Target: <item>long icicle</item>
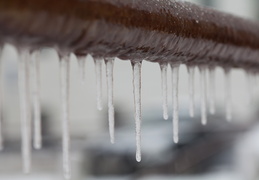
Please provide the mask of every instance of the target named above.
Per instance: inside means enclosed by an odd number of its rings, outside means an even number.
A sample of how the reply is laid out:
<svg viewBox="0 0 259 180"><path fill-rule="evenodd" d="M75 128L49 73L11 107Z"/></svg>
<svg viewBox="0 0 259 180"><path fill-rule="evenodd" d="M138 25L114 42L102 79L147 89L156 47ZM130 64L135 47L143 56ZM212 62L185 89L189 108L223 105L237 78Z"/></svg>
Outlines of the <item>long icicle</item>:
<svg viewBox="0 0 259 180"><path fill-rule="evenodd" d="M2 125L3 117L3 91L4 91L3 87L4 83L3 72L3 62L2 55L3 47L4 46L0 45L0 86L1 84L0 91L0 151L3 150L4 146L3 137L3 129Z"/></svg>
<svg viewBox="0 0 259 180"><path fill-rule="evenodd" d="M109 126L110 140L112 144L115 142L114 131L115 124L114 117L114 112L113 95L113 74L114 58L107 58L105 59L106 69L107 86L108 102L108 114Z"/></svg>
<svg viewBox="0 0 259 180"><path fill-rule="evenodd" d="M203 125L206 125L207 123L207 96L206 91L207 93L206 86L206 70L204 66L199 66L200 73L200 77L201 91L200 89L201 95L201 121Z"/></svg>
<svg viewBox="0 0 259 180"><path fill-rule="evenodd" d="M167 75L168 63L166 62L164 63L160 63L161 75L161 81L162 91L163 107L163 117L166 121L168 118L168 88Z"/></svg>
<svg viewBox="0 0 259 180"><path fill-rule="evenodd" d="M63 168L64 176L67 180L71 178L71 171L70 152L70 144L69 125L69 81L69 67L70 69L69 55L65 55L60 57L60 77L61 93L61 97L62 117L62 136L63 160Z"/></svg>
<svg viewBox="0 0 259 180"><path fill-rule="evenodd" d="M195 105L194 87L195 71L195 67L193 66L187 66L187 70L189 75L189 100L190 98L189 102L190 100L189 107L189 113L190 117L194 117L194 113Z"/></svg>
<svg viewBox="0 0 259 180"><path fill-rule="evenodd" d="M81 83L84 84L85 84L86 80L86 72L85 68L86 58L85 56L76 56L77 58L79 72L81 80Z"/></svg>
<svg viewBox="0 0 259 180"><path fill-rule="evenodd" d="M178 90L179 72L179 68L180 64L176 63L171 63L172 75L172 81L173 99L173 138L175 143L178 143L179 141L179 112L178 95Z"/></svg>
<svg viewBox="0 0 259 180"><path fill-rule="evenodd" d="M210 109L209 107L210 111L210 114L215 114L215 67L213 66L211 67L209 67L209 99L210 105L209 103L210 107L209 105Z"/></svg>
<svg viewBox="0 0 259 180"><path fill-rule="evenodd" d="M98 110L102 110L103 109L102 96L102 60L100 59L94 58L95 66L96 79L96 83L97 99L97 108Z"/></svg>
<svg viewBox="0 0 259 180"><path fill-rule="evenodd" d="M231 73L229 68L225 68L224 70L225 78L225 96L226 112L226 117L227 121L231 121L232 119L232 105L231 90Z"/></svg>
<svg viewBox="0 0 259 180"><path fill-rule="evenodd" d="M33 145L35 149L41 149L42 145L42 141L41 120L41 115L40 96L40 67L39 63L40 63L39 59L37 59L38 51L36 51L32 53L31 60L30 65L31 63L31 77L32 89L31 93L33 109L33 117L34 131Z"/></svg>
<svg viewBox="0 0 259 180"><path fill-rule="evenodd" d="M19 53L20 58L19 61L19 86L20 106L21 126L22 147L22 152L23 168L23 172L26 173L26 174L30 172L31 168L31 118L30 103L29 92L30 94L29 83L29 62L30 54L29 50L25 49L21 50L20 48Z"/></svg>
<svg viewBox="0 0 259 180"><path fill-rule="evenodd" d="M134 62L132 60L133 76L133 91L134 97L135 115L136 134L136 159L139 163L141 160L141 69L142 61L138 61Z"/></svg>

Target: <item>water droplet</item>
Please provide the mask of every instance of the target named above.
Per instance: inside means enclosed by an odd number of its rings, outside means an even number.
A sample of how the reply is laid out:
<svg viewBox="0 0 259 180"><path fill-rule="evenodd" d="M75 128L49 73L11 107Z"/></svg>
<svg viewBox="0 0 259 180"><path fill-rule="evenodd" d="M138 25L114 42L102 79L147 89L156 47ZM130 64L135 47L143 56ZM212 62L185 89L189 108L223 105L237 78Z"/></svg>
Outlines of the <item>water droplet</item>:
<svg viewBox="0 0 259 180"><path fill-rule="evenodd" d="M107 58L105 59L106 67L106 71L107 85L108 103L108 116L109 124L110 140L112 144L115 142L114 133L114 128L115 124L114 117L114 112L113 95L113 72L114 62L114 58Z"/></svg>
<svg viewBox="0 0 259 180"><path fill-rule="evenodd" d="M142 61L132 61L133 75L133 90L134 98L135 116L136 134L136 159L139 163L141 160L141 69Z"/></svg>

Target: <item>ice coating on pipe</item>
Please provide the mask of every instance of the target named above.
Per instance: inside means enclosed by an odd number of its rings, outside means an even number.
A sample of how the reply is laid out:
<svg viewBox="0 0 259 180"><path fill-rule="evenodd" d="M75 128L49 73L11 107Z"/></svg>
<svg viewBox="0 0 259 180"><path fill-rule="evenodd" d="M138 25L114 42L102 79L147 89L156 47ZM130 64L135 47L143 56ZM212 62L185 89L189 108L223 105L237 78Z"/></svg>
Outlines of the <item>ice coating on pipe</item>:
<svg viewBox="0 0 259 180"><path fill-rule="evenodd" d="M165 0L161 1L153 0L146 1L138 0L134 0L133 4L131 0L96 0L98 1L62 0L62 7L59 0L54 3L50 0L37 0L39 1L27 0L25 4L18 0L8 0L0 4L0 38L3 42L40 47L58 47L59 49L68 50L77 54L85 55L89 53L99 57L118 57L122 59L145 59L149 61L154 61L163 62L169 59L198 65L206 63L207 64L237 67L245 67L258 69L259 65L257 58L259 57L259 23L241 18L212 9L185 2ZM47 7L46 4L53 4Z"/></svg>

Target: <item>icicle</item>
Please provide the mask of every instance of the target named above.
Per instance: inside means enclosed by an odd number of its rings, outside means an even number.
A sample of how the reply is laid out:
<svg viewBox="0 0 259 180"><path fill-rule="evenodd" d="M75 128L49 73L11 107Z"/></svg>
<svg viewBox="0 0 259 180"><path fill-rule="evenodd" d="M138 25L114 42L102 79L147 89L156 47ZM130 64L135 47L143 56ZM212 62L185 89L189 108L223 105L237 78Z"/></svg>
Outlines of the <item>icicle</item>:
<svg viewBox="0 0 259 180"><path fill-rule="evenodd" d="M133 89L134 97L135 115L136 134L136 159L139 163L141 160L141 69L142 61L138 61L134 62L132 60L133 76Z"/></svg>
<svg viewBox="0 0 259 180"><path fill-rule="evenodd" d="M63 138L62 138L63 158L63 166L64 176L67 180L71 178L71 173L70 154L70 144L69 125L69 77L69 63L70 65L69 59L69 55L64 55L66 56L61 56L60 63L60 75L61 93L62 113L62 134Z"/></svg>
<svg viewBox="0 0 259 180"><path fill-rule="evenodd" d="M166 121L168 118L168 90L167 83L168 85L167 78L167 70L168 64L167 62L165 63L160 63L161 75L162 85L162 89L163 105L163 117Z"/></svg>
<svg viewBox="0 0 259 180"><path fill-rule="evenodd" d="M200 89L201 93L201 120L203 125L206 125L207 123L207 103L206 86L206 70L204 66L200 66L199 68L200 72L200 77L201 91Z"/></svg>
<svg viewBox="0 0 259 180"><path fill-rule="evenodd" d="M256 78L255 73L249 70L247 72L247 80L248 84L247 85L249 94L249 98L250 104L251 104L255 103L256 87Z"/></svg>
<svg viewBox="0 0 259 180"><path fill-rule="evenodd" d="M189 107L189 111L190 117L194 117L195 102L194 91L194 85L195 71L195 67L193 66L187 66L187 68L189 76L189 96L190 100Z"/></svg>
<svg viewBox="0 0 259 180"><path fill-rule="evenodd" d="M40 82L39 61L40 60L35 57L38 55L38 52L36 51L32 53L31 60L31 77L32 89L31 94L33 107L33 111L34 133L33 144L35 149L40 149L42 146L41 124L41 116L40 97Z"/></svg>
<svg viewBox="0 0 259 180"><path fill-rule="evenodd" d="M213 66L214 67L210 67L209 70L209 94L210 110L210 114L215 114L215 67Z"/></svg>
<svg viewBox="0 0 259 180"><path fill-rule="evenodd" d="M20 106L21 126L22 147L22 151L23 169L24 173L29 173L31 168L31 117L30 104L29 91L30 93L29 84L29 61L30 55L29 50L25 49L27 50L19 50L19 57L20 55L19 64L19 86Z"/></svg>
<svg viewBox="0 0 259 180"><path fill-rule="evenodd" d="M226 112L226 119L229 121L233 120L232 119L232 104L231 100L232 102L231 93L231 81L230 70L229 68L225 68L224 70L225 78L225 96Z"/></svg>
<svg viewBox="0 0 259 180"><path fill-rule="evenodd" d="M178 88L179 72L179 68L180 64L176 63L171 63L172 75L172 80L173 98L173 138L175 143L178 143L179 141L179 117L178 96Z"/></svg>
<svg viewBox="0 0 259 180"><path fill-rule="evenodd" d="M86 78L86 72L85 67L86 57L84 56L76 56L77 58L78 63L79 73L81 77L81 83L84 84L85 84Z"/></svg>
<svg viewBox="0 0 259 180"><path fill-rule="evenodd" d="M0 47L0 86L1 84L0 89L0 150L3 150L4 147L3 142L3 134L2 130L3 130L2 124L2 120L3 116L2 117L3 107L3 87L4 83L3 80L4 82L3 73L3 66L2 68L3 64L2 53L3 48L1 44Z"/></svg>
<svg viewBox="0 0 259 180"><path fill-rule="evenodd" d="M108 114L109 124L110 140L112 144L115 142L114 133L114 128L115 124L114 119L114 112L113 95L113 74L114 58L107 58L106 60L105 58L106 68L107 85L108 103Z"/></svg>
<svg viewBox="0 0 259 180"><path fill-rule="evenodd" d="M102 100L102 60L100 59L96 59L94 58L95 65L96 81L97 101L97 108L98 110L102 110L103 109Z"/></svg>

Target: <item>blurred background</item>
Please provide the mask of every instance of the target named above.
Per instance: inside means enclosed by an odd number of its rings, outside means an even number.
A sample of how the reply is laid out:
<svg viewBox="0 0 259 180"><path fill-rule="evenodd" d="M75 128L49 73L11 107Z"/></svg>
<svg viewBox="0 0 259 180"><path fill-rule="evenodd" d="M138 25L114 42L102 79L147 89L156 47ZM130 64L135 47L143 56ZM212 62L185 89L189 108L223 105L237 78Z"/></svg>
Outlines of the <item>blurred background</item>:
<svg viewBox="0 0 259 180"><path fill-rule="evenodd" d="M257 85L259 79L252 79L242 70L232 69L232 91L233 121L228 123L225 119L225 100L224 74L222 69L216 68L216 115L209 115L207 127L200 124L200 88L198 68L195 73L195 97L196 101L195 118L190 118L188 113L189 109L188 76L186 67L182 65L180 69L179 97L180 119L180 143L175 145L172 138L171 111L171 94L169 92L170 103L170 117L168 121L163 120L162 115L161 75L159 65L155 63L143 62L142 79L142 106L143 110L142 139L143 160L140 164L135 161L135 136L132 85L132 69L129 61L116 60L114 70L114 93L116 128L116 142L113 146L109 141L107 107L100 111L96 109L96 94L94 64L92 58L88 55L86 63L86 83L82 86L77 62L75 57L71 55L71 68L70 105L71 109L70 120L70 128L72 143L72 160L73 180L95 179L110 180L158 180L174 179L179 180L254 180L259 178L259 145L257 141L259 134L258 114L259 115ZM43 150L33 150L32 157L32 174L23 176L20 149L20 128L17 77L17 55L13 46L6 45L3 52L4 78L4 109L3 120L5 149L0 154L0 180L19 180L23 179L46 180L63 179L62 170L60 104L59 69L57 54L51 49L44 49L40 55L41 87L43 137ZM258 20L259 16L259 0L192 0L192 2L209 6L247 18ZM105 73L103 68L103 92L104 107L106 107L106 90ZM168 71L169 91L171 92L171 77Z"/></svg>

